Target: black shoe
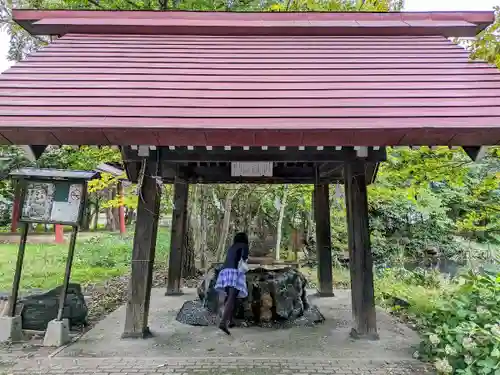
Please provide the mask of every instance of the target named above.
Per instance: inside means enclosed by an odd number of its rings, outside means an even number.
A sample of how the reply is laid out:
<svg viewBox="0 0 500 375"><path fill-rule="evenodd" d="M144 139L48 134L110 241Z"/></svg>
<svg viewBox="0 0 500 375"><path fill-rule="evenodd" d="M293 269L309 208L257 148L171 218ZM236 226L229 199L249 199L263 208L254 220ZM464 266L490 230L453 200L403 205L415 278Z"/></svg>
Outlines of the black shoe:
<svg viewBox="0 0 500 375"><path fill-rule="evenodd" d="M220 323L219 325L219 329L220 329L225 333L228 335L231 335L230 331L228 329L227 324Z"/></svg>

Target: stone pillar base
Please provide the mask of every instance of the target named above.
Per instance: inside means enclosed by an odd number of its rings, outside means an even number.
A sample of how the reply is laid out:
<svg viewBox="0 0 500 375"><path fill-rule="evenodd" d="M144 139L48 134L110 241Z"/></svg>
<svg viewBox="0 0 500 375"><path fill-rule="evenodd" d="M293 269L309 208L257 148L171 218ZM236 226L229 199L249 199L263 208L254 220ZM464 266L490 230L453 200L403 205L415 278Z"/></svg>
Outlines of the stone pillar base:
<svg viewBox="0 0 500 375"><path fill-rule="evenodd" d="M43 346L50 347L59 347L65 345L71 341L70 336L69 322L67 318L60 321L56 320L50 321L47 327L44 339Z"/></svg>
<svg viewBox="0 0 500 375"><path fill-rule="evenodd" d="M147 327L142 330L142 332L124 332L121 336L122 339L145 339L150 338L154 336L149 327Z"/></svg>
<svg viewBox="0 0 500 375"><path fill-rule="evenodd" d="M165 294L165 296L180 296L184 295L184 292L181 290L174 291L170 290L167 290Z"/></svg>
<svg viewBox="0 0 500 375"><path fill-rule="evenodd" d="M376 341L380 339L379 335L375 332L362 334L358 333L358 331L354 328L352 328L350 333L350 337L357 340L367 340Z"/></svg>
<svg viewBox="0 0 500 375"><path fill-rule="evenodd" d="M21 316L17 316L13 317L4 316L0 318L0 343L5 342L18 342L23 340L22 320Z"/></svg>
<svg viewBox="0 0 500 375"><path fill-rule="evenodd" d="M334 292L322 292L318 290L317 289L317 294L316 292L315 296L323 298L328 297L335 297L335 296Z"/></svg>

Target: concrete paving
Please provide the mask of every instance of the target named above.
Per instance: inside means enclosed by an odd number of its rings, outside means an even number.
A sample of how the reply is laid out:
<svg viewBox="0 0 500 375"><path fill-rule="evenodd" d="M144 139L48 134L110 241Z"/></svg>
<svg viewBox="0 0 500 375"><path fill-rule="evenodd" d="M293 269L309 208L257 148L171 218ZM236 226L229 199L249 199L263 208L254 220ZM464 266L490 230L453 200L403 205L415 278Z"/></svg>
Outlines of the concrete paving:
<svg viewBox="0 0 500 375"><path fill-rule="evenodd" d="M19 363L11 370L11 374L107 374L129 373L137 374L168 373L193 374L198 373L221 374L354 374L429 374L421 363L413 359L412 355L419 340L417 334L382 311L378 312L379 341L358 341L350 339L348 335L352 324L349 291L339 290L333 298L311 298L311 302L317 305L326 318L325 323L314 327L295 327L287 329L272 329L253 327L232 329L233 336L228 337L214 327L192 327L176 322L175 317L184 301L197 298L195 290L185 290L186 295L174 297L164 297L164 289L153 290L149 325L155 337L146 340L120 339L123 329L125 307L119 308L76 342L61 350L51 358L30 358Z"/></svg>
<svg viewBox="0 0 500 375"><path fill-rule="evenodd" d="M132 375L174 374L193 375L197 374L220 375L295 375L323 374L362 375L423 375L429 373L421 366L402 361L386 363L385 361L347 360L328 360L324 358L280 358L276 357L268 358L245 358L210 357L202 358L128 358L117 357L113 358L86 358L82 359L56 358L35 363L31 362L22 362L8 373L14 375L35 375L46 374L61 375L65 374L84 375Z"/></svg>

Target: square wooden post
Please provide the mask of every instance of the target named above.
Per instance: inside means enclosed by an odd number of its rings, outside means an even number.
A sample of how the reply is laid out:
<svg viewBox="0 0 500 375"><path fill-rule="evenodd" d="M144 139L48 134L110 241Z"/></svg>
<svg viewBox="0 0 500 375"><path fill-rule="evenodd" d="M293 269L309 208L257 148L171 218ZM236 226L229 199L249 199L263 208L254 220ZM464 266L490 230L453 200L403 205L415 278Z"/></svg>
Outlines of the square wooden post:
<svg viewBox="0 0 500 375"><path fill-rule="evenodd" d="M189 189L189 185L185 182L179 180L174 183L174 203L171 226L171 242L169 260L167 288L166 295L178 295L182 294L181 285L183 259L184 253L187 218L187 202Z"/></svg>
<svg viewBox="0 0 500 375"><path fill-rule="evenodd" d="M17 233L19 214L20 214L21 192L21 187L19 181L15 181L15 189L13 206L12 210L11 231L13 233Z"/></svg>
<svg viewBox="0 0 500 375"><path fill-rule="evenodd" d="M318 265L318 294L323 297L329 297L333 296L333 285L332 264L330 214L329 195L329 185L316 183L314 187L314 213L316 225L316 238Z"/></svg>
<svg viewBox="0 0 500 375"><path fill-rule="evenodd" d="M143 180L137 211L137 219L134 237L132 260L128 299L126 309L125 329L122 338L144 338L150 336L151 332L148 326L149 307L150 303L154 263L157 235L161 190L157 183L156 179L150 176L146 169L146 173Z"/></svg>
<svg viewBox="0 0 500 375"><path fill-rule="evenodd" d="M352 337L357 338L378 339L376 320L373 273L373 263L370 240L367 193L367 186L365 170L365 163L360 161L345 164L344 171L345 189L347 216L351 285L354 326L351 332Z"/></svg>

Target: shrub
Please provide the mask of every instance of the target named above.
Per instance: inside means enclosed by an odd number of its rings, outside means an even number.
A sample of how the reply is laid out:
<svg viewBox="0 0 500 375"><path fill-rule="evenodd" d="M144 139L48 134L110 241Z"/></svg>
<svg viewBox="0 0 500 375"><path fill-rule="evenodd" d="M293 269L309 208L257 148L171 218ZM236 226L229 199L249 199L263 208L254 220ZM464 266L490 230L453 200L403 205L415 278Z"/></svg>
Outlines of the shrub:
<svg viewBox="0 0 500 375"><path fill-rule="evenodd" d="M376 273L375 283L376 285L376 299L378 304L389 309L395 314L406 320L414 321L423 314L432 311L437 303L442 299L443 290L453 290L454 286L449 279L438 274L434 271L420 271L422 270L411 271L401 267L378 269ZM400 299L406 301L409 306L399 306L395 302L394 298Z"/></svg>
<svg viewBox="0 0 500 375"><path fill-rule="evenodd" d="M437 247L442 255L455 255L459 250L452 238L455 229L454 224L447 216L448 208L444 206L436 195L426 189L422 189L413 192L412 196L408 197L409 193L408 189L402 189L377 184L370 188L369 210L370 216L370 226L372 233L372 250L376 260L386 260L390 258L404 250L403 255L412 258L421 258L429 247Z"/></svg>
<svg viewBox="0 0 500 375"><path fill-rule="evenodd" d="M485 375L500 375L500 275L483 274L479 275L470 273L461 278L461 286L452 293L444 296L442 301L438 302L431 311L425 312L418 318L418 323L424 335L424 339L421 344L419 354L422 359L434 362L439 374Z"/></svg>

